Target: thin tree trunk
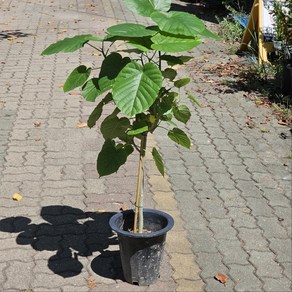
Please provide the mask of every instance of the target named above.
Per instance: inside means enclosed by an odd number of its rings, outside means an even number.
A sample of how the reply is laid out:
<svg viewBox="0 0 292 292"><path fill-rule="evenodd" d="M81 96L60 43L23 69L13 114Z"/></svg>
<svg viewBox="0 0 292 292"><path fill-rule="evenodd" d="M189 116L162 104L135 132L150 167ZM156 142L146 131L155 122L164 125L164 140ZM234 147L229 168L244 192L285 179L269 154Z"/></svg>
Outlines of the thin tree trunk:
<svg viewBox="0 0 292 292"><path fill-rule="evenodd" d="M137 183L136 197L135 208L134 224L133 231L135 233L137 233L137 225L138 227L138 232L141 233L143 232L143 205L144 185L144 160L146 151L147 139L147 134L143 135L142 134L141 142L139 160L138 176Z"/></svg>

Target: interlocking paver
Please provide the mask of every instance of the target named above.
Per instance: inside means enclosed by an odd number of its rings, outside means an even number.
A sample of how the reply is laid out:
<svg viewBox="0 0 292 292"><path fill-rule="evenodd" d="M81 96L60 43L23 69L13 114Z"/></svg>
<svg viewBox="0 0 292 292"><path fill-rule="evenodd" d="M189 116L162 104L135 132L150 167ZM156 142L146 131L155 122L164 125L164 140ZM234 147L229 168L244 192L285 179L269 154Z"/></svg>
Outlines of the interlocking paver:
<svg viewBox="0 0 292 292"><path fill-rule="evenodd" d="M269 242L263 236L262 232L263 231L257 228L251 228L241 227L236 229L239 231L238 236L242 241L244 247L246 251L254 250L263 251L268 251L269 247L268 248Z"/></svg>
<svg viewBox="0 0 292 292"><path fill-rule="evenodd" d="M185 128L192 141L192 149L188 151L170 143L158 131L154 138L165 162L167 176L163 180L153 166L147 167L150 185L146 188L152 195L147 197L147 205L166 208L176 219L175 232L170 237L170 249L162 266L161 279L151 287L138 287L129 285L118 278L104 277L96 273L91 265L94 258L98 263L101 247L108 239L105 221L85 217L85 211L118 211L123 203L132 204L132 195L135 183L136 160L132 160L111 179L98 179L95 167L96 155L101 146L100 137L96 129L77 129L76 124L86 121L94 105L81 102L81 98L64 94L59 86L65 81L66 75L82 61L99 67L100 59L93 60L92 51L86 48L83 54L65 54L44 58L39 55L47 45L59 39L79 33L101 33L106 27L126 20L133 22L141 19L126 10L121 1L117 0L91 2L86 0L75 2L68 0L51 2L43 1L12 1L1 2L2 16L5 29L19 31L24 34L11 41L0 39L0 77L3 88L0 94L0 192L2 197L0 227L0 260L0 286L5 289L23 289L37 291L89 291L87 278L94 277L96 285L91 291L289 291L291 279L291 162L288 158L291 151L290 132L273 118L270 110L256 105L245 97L243 91L221 91L206 79L220 81L214 74L206 74L208 67L231 60L242 61L236 56L225 54L226 44L209 40L192 52L194 59L180 71L183 76L191 75L194 80L189 86L188 91L193 92L203 106L198 108L188 102L193 115ZM107 271L121 272L113 253L102 262ZM226 287L213 278L219 271L229 276ZM59 249L75 241L79 245L71 248L75 258ZM10 198L17 191L24 196L18 203ZM247 117L252 117L256 127L251 129L246 126ZM30 239L36 227L39 233L37 240L31 245ZM178 8L185 9L183 1L174 0ZM63 221L75 215L79 218L72 223ZM287 132L288 139L279 139L280 132ZM102 225L104 233L96 235L94 231ZM189 2L187 7L196 10L201 8ZM263 134L261 129L263 121L269 132ZM114 252L118 247L110 244L107 251ZM52 226L56 220L64 223L62 227ZM88 249L92 250L92 256L82 256ZM65 279L57 273L71 276ZM36 120L40 122L39 128L35 124ZM53 208L48 215L48 206Z"/></svg>
<svg viewBox="0 0 292 292"><path fill-rule="evenodd" d="M275 256L271 253L266 251L265 252L259 251L250 251L250 260L256 268L256 274L261 277L265 277L282 278L282 269L280 266L274 259Z"/></svg>
<svg viewBox="0 0 292 292"><path fill-rule="evenodd" d="M243 266L245 265L237 265L233 264L235 265L230 265L230 272L229 272L231 276L234 280L236 284L235 285L234 290L237 291L262 291L262 284L260 280L256 277L255 273L255 269L249 265Z"/></svg>

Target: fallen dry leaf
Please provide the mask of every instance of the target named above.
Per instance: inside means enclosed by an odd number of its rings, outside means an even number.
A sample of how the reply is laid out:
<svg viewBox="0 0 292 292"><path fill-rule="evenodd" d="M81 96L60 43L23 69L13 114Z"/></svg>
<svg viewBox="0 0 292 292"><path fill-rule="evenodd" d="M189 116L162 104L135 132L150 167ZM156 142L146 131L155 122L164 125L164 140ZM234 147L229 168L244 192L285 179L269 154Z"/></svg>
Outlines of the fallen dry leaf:
<svg viewBox="0 0 292 292"><path fill-rule="evenodd" d="M18 38L14 37L8 37L7 39L8 41L12 41Z"/></svg>
<svg viewBox="0 0 292 292"><path fill-rule="evenodd" d="M97 284L95 283L90 283L86 286L88 286L88 288L93 288L97 286Z"/></svg>
<svg viewBox="0 0 292 292"><path fill-rule="evenodd" d="M221 283L225 285L227 281L228 277L225 275L221 273L217 273L214 278Z"/></svg>
<svg viewBox="0 0 292 292"><path fill-rule="evenodd" d="M41 122L37 120L37 121L34 122L34 126L36 127L40 127L41 123Z"/></svg>
<svg viewBox="0 0 292 292"><path fill-rule="evenodd" d="M56 33L58 34L62 34L68 31L65 29L63 30L62 30Z"/></svg>
<svg viewBox="0 0 292 292"><path fill-rule="evenodd" d="M246 126L251 129L255 128L255 122L251 120L249 120L246 122Z"/></svg>
<svg viewBox="0 0 292 292"><path fill-rule="evenodd" d="M14 193L12 197L12 199L16 201L19 201L24 197L18 193Z"/></svg>
<svg viewBox="0 0 292 292"><path fill-rule="evenodd" d="M80 95L80 92L79 92L71 91L73 92L69 92L69 95Z"/></svg>
<svg viewBox="0 0 292 292"><path fill-rule="evenodd" d="M83 128L87 127L87 123L85 122L81 123L78 123L76 126L76 128Z"/></svg>
<svg viewBox="0 0 292 292"><path fill-rule="evenodd" d="M278 121L279 126L280 125L288 125L289 124L288 121L287 121L280 119Z"/></svg>

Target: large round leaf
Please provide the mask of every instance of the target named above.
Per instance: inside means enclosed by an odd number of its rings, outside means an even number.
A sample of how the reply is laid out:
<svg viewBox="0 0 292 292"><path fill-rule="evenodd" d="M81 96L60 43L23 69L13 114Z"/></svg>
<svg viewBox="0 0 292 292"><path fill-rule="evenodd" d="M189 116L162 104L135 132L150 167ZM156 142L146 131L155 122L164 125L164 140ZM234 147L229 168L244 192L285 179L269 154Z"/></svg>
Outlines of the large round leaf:
<svg viewBox="0 0 292 292"><path fill-rule="evenodd" d="M150 36L155 34L155 31L151 30L147 30L145 26L139 24L131 23L122 23L124 24L120 24L112 26L107 29L108 33L113 36L133 37L139 37Z"/></svg>
<svg viewBox="0 0 292 292"><path fill-rule="evenodd" d="M151 47L153 49L158 50L162 52L182 52L190 50L199 45L202 43L202 40L198 38L194 37L190 37L176 36L166 33L159 33L155 35L151 38L151 39L153 43Z"/></svg>
<svg viewBox="0 0 292 292"><path fill-rule="evenodd" d="M171 0L124 0L124 2L131 11L140 15L148 17L155 11L163 11L165 12L169 10L171 5Z"/></svg>
<svg viewBox="0 0 292 292"><path fill-rule="evenodd" d="M173 34L183 35L188 36L195 36L199 34L205 30L205 25L200 19L193 15L188 13L175 11L170 12L166 13L155 12L151 14L152 20L157 23L161 31L167 32Z"/></svg>
<svg viewBox="0 0 292 292"><path fill-rule="evenodd" d="M156 65L152 63L148 63L142 66L136 62L131 62L124 67L116 78L113 87L112 91L113 95L113 99L119 109L126 115L131 117L146 110L152 105L156 98L161 87L162 83L162 75L160 71Z"/></svg>

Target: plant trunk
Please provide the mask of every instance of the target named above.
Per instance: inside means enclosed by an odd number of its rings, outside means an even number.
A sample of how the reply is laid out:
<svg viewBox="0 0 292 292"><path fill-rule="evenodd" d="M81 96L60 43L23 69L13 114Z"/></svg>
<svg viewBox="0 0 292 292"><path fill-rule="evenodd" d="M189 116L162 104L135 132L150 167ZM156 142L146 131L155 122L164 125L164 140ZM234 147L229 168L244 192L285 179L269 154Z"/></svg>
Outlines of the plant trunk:
<svg viewBox="0 0 292 292"><path fill-rule="evenodd" d="M147 139L147 134L142 134L141 142L140 146L139 165L138 173L137 188L136 193L135 212L134 223L133 232L137 234L137 225L138 227L138 232L141 233L143 232L143 205L144 185L144 160L146 151Z"/></svg>

